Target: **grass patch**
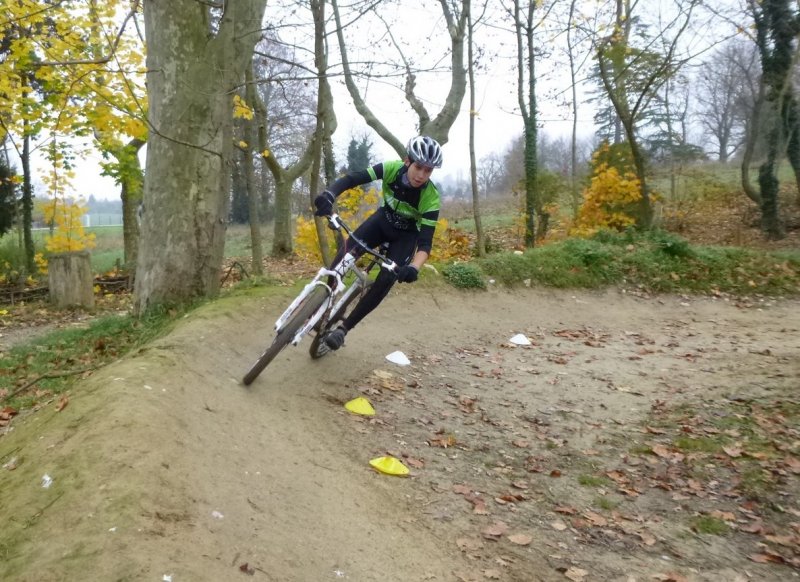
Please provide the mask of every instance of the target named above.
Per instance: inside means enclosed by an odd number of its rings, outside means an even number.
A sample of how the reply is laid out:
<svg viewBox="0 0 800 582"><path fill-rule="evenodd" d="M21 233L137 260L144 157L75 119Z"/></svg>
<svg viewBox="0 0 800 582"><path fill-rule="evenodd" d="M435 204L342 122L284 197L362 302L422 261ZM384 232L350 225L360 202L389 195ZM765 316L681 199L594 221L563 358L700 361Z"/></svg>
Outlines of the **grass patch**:
<svg viewBox="0 0 800 582"><path fill-rule="evenodd" d="M130 315L110 315L93 320L87 327L55 331L29 343L16 346L0 358L0 377L5 393L0 401L15 408L31 407L43 399L66 390L82 373L98 368L151 341L165 332L178 315L178 311L165 309L156 311L138 319Z"/></svg>
<svg viewBox="0 0 800 582"><path fill-rule="evenodd" d="M717 453L721 451L725 441L729 440L721 437L717 438L709 437L695 437L683 436L675 439L674 443L675 447L685 452L699 452L713 454Z"/></svg>
<svg viewBox="0 0 800 582"><path fill-rule="evenodd" d="M595 499L594 504L599 508L604 510L609 511L616 509L621 503L618 501L608 497L603 496Z"/></svg>
<svg viewBox="0 0 800 582"><path fill-rule="evenodd" d="M486 289L486 284L483 274L477 266L471 263L451 263L442 268L442 274L446 281L456 288L465 289Z"/></svg>
<svg viewBox="0 0 800 582"><path fill-rule="evenodd" d="M621 233L602 232L589 239L571 238L516 254L509 252L500 253L474 261L485 274L508 286L531 283L560 288L597 288L612 285L627 285L653 292L727 293L737 295L759 294L768 295L792 295L800 293L800 252L769 252L727 247L696 246L676 235L664 231L628 232Z"/></svg>
<svg viewBox="0 0 800 582"><path fill-rule="evenodd" d="M597 488L609 486L611 482L609 479L603 476L584 475L580 475L577 480L580 485L587 487L592 487Z"/></svg>
<svg viewBox="0 0 800 582"><path fill-rule="evenodd" d="M768 471L764 467L758 463L748 463L740 469L739 475L740 479L738 488L746 497L756 500L763 500L770 496L776 489L775 481Z"/></svg>
<svg viewBox="0 0 800 582"><path fill-rule="evenodd" d="M658 440L663 443L668 439L667 451L681 451L681 456L667 456L654 463L650 446L636 446L629 450L631 455L648 459L653 479L664 479L664 467L669 464L668 483L678 491L686 490L689 496L705 490L713 498L723 493L726 498L739 497L757 501L766 518L766 510L772 508L776 516L784 513L785 499L797 494L798 481L794 469L800 451L796 442L797 428L800 424L800 403L795 399L793 391L779 390L776 386L773 397L754 398L750 400L716 400L713 405L699 406L682 405L655 410L642 424L647 427L661 426ZM718 516L700 518L696 532L711 533L718 527Z"/></svg>
<svg viewBox="0 0 800 582"><path fill-rule="evenodd" d="M628 449L629 453L634 455L641 456L649 455L652 451L651 446L642 444L636 444Z"/></svg>
<svg viewBox="0 0 800 582"><path fill-rule="evenodd" d="M698 534L715 535L726 535L730 530L730 526L723 520L719 518L707 515L703 515L694 518L691 522L691 529Z"/></svg>

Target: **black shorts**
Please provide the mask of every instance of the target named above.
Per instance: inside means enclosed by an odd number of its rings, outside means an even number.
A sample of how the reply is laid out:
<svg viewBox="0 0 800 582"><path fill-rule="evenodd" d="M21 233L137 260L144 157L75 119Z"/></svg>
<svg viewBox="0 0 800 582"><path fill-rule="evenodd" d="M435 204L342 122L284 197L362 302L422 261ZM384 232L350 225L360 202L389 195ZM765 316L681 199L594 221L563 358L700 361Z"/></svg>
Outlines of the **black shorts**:
<svg viewBox="0 0 800 582"><path fill-rule="evenodd" d="M410 262L415 251L419 234L415 224L411 230L403 230L396 227L388 220L384 208L380 208L368 218L354 231L354 235L361 240L369 247L374 249L385 243L389 243L387 257L399 265L405 265ZM347 251L358 251L350 246L352 245L346 244Z"/></svg>

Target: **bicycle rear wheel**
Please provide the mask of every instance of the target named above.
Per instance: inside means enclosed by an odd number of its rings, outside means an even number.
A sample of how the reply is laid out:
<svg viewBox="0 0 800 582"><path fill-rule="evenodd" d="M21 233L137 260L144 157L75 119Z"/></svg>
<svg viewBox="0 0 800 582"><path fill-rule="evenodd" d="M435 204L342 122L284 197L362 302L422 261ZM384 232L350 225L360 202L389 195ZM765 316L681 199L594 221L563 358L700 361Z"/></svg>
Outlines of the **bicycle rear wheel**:
<svg viewBox="0 0 800 582"><path fill-rule="evenodd" d="M287 321L283 328L279 331L272 343L263 353L241 380L244 385L250 385L266 367L292 340L297 332L314 313L323 305L327 298L329 291L325 288L318 285L297 308L294 313Z"/></svg>

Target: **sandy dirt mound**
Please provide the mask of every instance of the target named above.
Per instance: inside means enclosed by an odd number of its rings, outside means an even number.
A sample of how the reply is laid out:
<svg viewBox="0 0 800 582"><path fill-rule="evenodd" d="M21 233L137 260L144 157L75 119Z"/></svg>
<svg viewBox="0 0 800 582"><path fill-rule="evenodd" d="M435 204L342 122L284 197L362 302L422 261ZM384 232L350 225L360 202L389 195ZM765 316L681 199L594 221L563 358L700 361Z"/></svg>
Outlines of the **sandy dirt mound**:
<svg viewBox="0 0 800 582"><path fill-rule="evenodd" d="M346 348L319 361L309 360L305 344L287 350L247 389L238 380L271 336L271 326L287 298L226 298L193 313L165 338L79 383L62 412L52 404L15 419L14 429L0 440L0 462L14 468L0 471L4 525L0 578L12 580L231 580L250 574L256 579L282 581L507 580L777 580L792 577L791 551L784 563L759 564L746 557L759 549L743 547L739 537L699 536L688 528L688 518L716 499L657 497L657 487L619 480L587 488L584 478L616 471L631 478L662 459L635 460L628 450L638 445L653 451L653 440L640 423L659 406L696 406L726 399L753 399L791 391L798 387L800 342L797 300L736 304L722 299L640 298L619 294L529 290L472 294L403 287L348 337ZM404 480L374 472L368 460L389 453L402 459L413 472ZM367 396L378 411L372 419L348 414L341 405L355 396ZM789 477L784 510L798 512L796 475ZM395 349L411 357L411 366L399 367L384 360ZM507 340L523 333L532 344L515 348Z"/></svg>

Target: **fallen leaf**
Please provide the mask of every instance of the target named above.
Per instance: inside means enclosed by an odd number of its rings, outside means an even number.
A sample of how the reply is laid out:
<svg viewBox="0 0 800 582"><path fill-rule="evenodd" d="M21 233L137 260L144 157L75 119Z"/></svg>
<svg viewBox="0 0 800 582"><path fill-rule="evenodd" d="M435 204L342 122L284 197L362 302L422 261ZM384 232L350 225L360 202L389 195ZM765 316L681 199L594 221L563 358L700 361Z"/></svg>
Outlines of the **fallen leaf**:
<svg viewBox="0 0 800 582"><path fill-rule="evenodd" d="M496 522L488 526L481 532L484 538L492 540L496 540L503 536L508 530L508 525L503 522Z"/></svg>
<svg viewBox="0 0 800 582"><path fill-rule="evenodd" d="M550 526L554 529L558 531L563 531L567 529L568 527L564 522L560 521L550 522Z"/></svg>
<svg viewBox="0 0 800 582"><path fill-rule="evenodd" d="M724 521L728 522L732 522L736 521L736 517L734 513L730 512L726 512L718 510L713 510L709 515L718 519L722 519Z"/></svg>
<svg viewBox="0 0 800 582"><path fill-rule="evenodd" d="M501 502L501 504L508 503L516 503L520 501L524 501L528 498L524 495L509 492L494 498L496 502Z"/></svg>
<svg viewBox="0 0 800 582"><path fill-rule="evenodd" d="M5 406L0 412L0 419L6 420L10 419L18 413L18 411L10 406Z"/></svg>
<svg viewBox="0 0 800 582"><path fill-rule="evenodd" d="M616 470L606 472L606 476L613 480L619 484L626 484L629 480L623 472Z"/></svg>
<svg viewBox="0 0 800 582"><path fill-rule="evenodd" d="M66 394L62 394L56 406L56 411L60 411L64 409L68 404L69 400L68 396Z"/></svg>
<svg viewBox="0 0 800 582"><path fill-rule="evenodd" d="M480 539L474 538L456 538L456 544L460 550L464 552L471 551L476 551L482 548L484 544Z"/></svg>
<svg viewBox="0 0 800 582"><path fill-rule="evenodd" d="M653 578L662 582L689 582L687 578L680 574L671 572L664 574L658 574L653 576Z"/></svg>
<svg viewBox="0 0 800 582"><path fill-rule="evenodd" d="M665 430L647 426L646 428L646 432L653 434L666 434L667 431Z"/></svg>
<svg viewBox="0 0 800 582"><path fill-rule="evenodd" d="M648 532L639 532L638 535L642 541L646 546L654 546L657 541L653 535Z"/></svg>
<svg viewBox="0 0 800 582"><path fill-rule="evenodd" d="M785 559L781 555L771 552L766 553L754 554L748 556L749 559L755 562L760 563L784 563Z"/></svg>
<svg viewBox="0 0 800 582"><path fill-rule="evenodd" d="M588 571L575 567L571 567L564 572L565 577L574 582L580 582L588 575Z"/></svg>
<svg viewBox="0 0 800 582"><path fill-rule="evenodd" d="M513 543L517 545L526 546L530 544L533 540L532 536L525 534L516 534L508 536L508 540Z"/></svg>
<svg viewBox="0 0 800 582"><path fill-rule="evenodd" d="M476 500L469 499L473 502L473 513L477 515L489 515L490 512L487 508L484 500L479 498L474 499Z"/></svg>
<svg viewBox="0 0 800 582"><path fill-rule="evenodd" d="M419 469L424 468L425 464L426 463L422 460L410 457L407 457L403 460L405 460L407 464L415 468Z"/></svg>
<svg viewBox="0 0 800 582"><path fill-rule="evenodd" d="M474 409L477 398L475 397L462 396L459 398L460 410L466 413L474 413L476 409Z"/></svg>
<svg viewBox="0 0 800 582"><path fill-rule="evenodd" d="M764 538L771 542L787 547L792 547L796 545L797 539L793 536L782 536L768 535Z"/></svg>
<svg viewBox="0 0 800 582"><path fill-rule="evenodd" d="M596 513L591 511L587 511L584 515L592 524L601 527L605 527L608 523L607 519L600 515Z"/></svg>
<svg viewBox="0 0 800 582"><path fill-rule="evenodd" d="M456 445L458 440L452 435L441 435L430 438L427 442L430 446L444 448L448 448Z"/></svg>
<svg viewBox="0 0 800 582"><path fill-rule="evenodd" d="M671 458L672 454L667 446L659 444L651 446L651 451L658 456L662 458Z"/></svg>
<svg viewBox="0 0 800 582"><path fill-rule="evenodd" d="M764 533L765 529L764 524L760 522L756 521L738 527L738 530L746 533L759 534Z"/></svg>
<svg viewBox="0 0 800 582"><path fill-rule="evenodd" d="M554 509L555 512L563 514L572 515L576 514L577 513L577 509L573 507L569 506L556 506Z"/></svg>
<svg viewBox="0 0 800 582"><path fill-rule="evenodd" d="M800 474L800 459L795 458L790 456L785 458L784 462L787 467L795 474Z"/></svg>
<svg viewBox="0 0 800 582"><path fill-rule="evenodd" d="M723 451L729 456L733 458L737 458L741 456L743 451L741 447L722 447Z"/></svg>
<svg viewBox="0 0 800 582"><path fill-rule="evenodd" d="M485 501L481 496L470 493L463 496L468 501L473 504L473 513L479 515L487 515L490 513L486 507Z"/></svg>

